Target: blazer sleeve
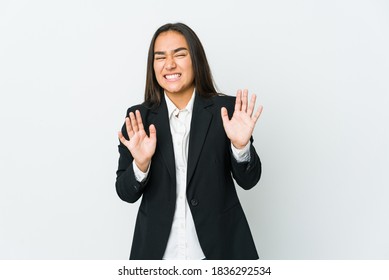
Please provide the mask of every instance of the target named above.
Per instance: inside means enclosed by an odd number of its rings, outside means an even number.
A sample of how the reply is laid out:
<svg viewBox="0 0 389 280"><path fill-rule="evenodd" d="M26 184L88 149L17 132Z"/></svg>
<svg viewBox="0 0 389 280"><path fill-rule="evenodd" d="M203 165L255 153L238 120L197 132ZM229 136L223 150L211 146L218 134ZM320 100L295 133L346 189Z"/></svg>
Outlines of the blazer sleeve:
<svg viewBox="0 0 389 280"><path fill-rule="evenodd" d="M242 163L237 162L233 155L231 150L231 168L232 174L238 185L247 190L255 186L258 182L261 176L262 170L261 162L259 157L253 145L253 138L251 138L250 151L250 162L240 162Z"/></svg>
<svg viewBox="0 0 389 280"><path fill-rule="evenodd" d="M256 185L260 179L262 170L261 163L260 159L253 145L253 139L251 136L250 143L250 161L238 163L232 154L231 146L229 149L231 164L231 170L233 177L239 186L246 190L250 189ZM222 98L223 102L223 106L227 106L229 117L231 119L234 111L235 101L236 101L235 97L223 96Z"/></svg>
<svg viewBox="0 0 389 280"><path fill-rule="evenodd" d="M122 200L127 202L132 203L136 202L141 196L147 184L149 175L143 182L138 182L136 179L133 168L133 158L128 148L120 142L118 146L119 155L118 168L116 174L116 191L118 195ZM121 131L126 139L129 139L125 124L124 124ZM129 112L135 110L128 109L127 116Z"/></svg>

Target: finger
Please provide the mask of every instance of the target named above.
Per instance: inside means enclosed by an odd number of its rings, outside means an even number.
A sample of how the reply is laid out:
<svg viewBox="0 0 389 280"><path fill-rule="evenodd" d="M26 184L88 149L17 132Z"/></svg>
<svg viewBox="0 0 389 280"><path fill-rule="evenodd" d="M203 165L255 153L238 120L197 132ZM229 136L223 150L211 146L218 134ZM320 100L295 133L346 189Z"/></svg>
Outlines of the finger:
<svg viewBox="0 0 389 280"><path fill-rule="evenodd" d="M144 130L144 127L140 113L140 111L138 110L136 110L136 117L137 123L139 130Z"/></svg>
<svg viewBox="0 0 389 280"><path fill-rule="evenodd" d="M139 131L138 125L136 120L135 115L133 112L129 112L131 113L129 114L132 127L132 128L135 134L136 133Z"/></svg>
<svg viewBox="0 0 389 280"><path fill-rule="evenodd" d="M156 140L156 129L154 125L152 123L149 127L149 134L150 134L149 136L151 140Z"/></svg>
<svg viewBox="0 0 389 280"><path fill-rule="evenodd" d="M224 107L222 107L221 110L221 115L223 123L223 125L227 124L230 121L228 116L228 112L226 108Z"/></svg>
<svg viewBox="0 0 389 280"><path fill-rule="evenodd" d="M120 130L118 133L118 137L121 143L125 145L126 145L126 144L128 140L126 139L125 138Z"/></svg>
<svg viewBox="0 0 389 280"><path fill-rule="evenodd" d="M125 118L125 122L127 133L129 138L132 138L134 134L133 128L132 127L131 122L129 117L127 117Z"/></svg>
<svg viewBox="0 0 389 280"><path fill-rule="evenodd" d="M252 116L254 109L256 100L256 96L254 93L251 97L251 99L247 112L250 117Z"/></svg>
<svg viewBox="0 0 389 280"><path fill-rule="evenodd" d="M238 90L236 96L235 109L234 107L235 111L240 111L241 109L241 97L242 91L240 90Z"/></svg>
<svg viewBox="0 0 389 280"><path fill-rule="evenodd" d="M248 95L248 90L246 89L243 90L242 105L242 111L245 112L247 111Z"/></svg>
<svg viewBox="0 0 389 280"><path fill-rule="evenodd" d="M261 114L263 110L263 106L261 105L260 104L256 112L252 118L254 122L255 123L256 123Z"/></svg>

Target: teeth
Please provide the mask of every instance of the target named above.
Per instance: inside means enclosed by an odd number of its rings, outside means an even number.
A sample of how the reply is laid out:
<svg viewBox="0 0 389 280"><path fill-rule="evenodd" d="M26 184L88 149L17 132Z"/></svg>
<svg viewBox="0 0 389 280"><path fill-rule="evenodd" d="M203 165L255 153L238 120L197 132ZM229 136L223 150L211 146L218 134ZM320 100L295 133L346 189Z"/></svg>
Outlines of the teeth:
<svg viewBox="0 0 389 280"><path fill-rule="evenodd" d="M168 75L165 75L166 79L174 79L180 77L180 74L172 74Z"/></svg>

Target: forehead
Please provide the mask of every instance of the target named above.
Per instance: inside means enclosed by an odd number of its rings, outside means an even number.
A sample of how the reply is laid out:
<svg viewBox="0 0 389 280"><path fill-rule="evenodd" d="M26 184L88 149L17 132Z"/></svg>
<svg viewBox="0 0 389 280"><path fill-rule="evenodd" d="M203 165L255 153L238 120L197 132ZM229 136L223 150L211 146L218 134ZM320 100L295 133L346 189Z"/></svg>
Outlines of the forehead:
<svg viewBox="0 0 389 280"><path fill-rule="evenodd" d="M156 39L154 46L154 50L155 52L160 51L164 52L167 51L172 51L179 48L184 48L189 49L187 42L185 38L181 33L174 31L168 31L160 33Z"/></svg>

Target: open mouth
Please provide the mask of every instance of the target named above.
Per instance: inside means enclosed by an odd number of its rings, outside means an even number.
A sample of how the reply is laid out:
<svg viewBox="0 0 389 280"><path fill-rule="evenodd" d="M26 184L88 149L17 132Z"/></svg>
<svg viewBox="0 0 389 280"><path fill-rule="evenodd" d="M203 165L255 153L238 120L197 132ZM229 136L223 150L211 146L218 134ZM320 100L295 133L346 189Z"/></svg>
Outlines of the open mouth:
<svg viewBox="0 0 389 280"><path fill-rule="evenodd" d="M176 80L181 77L181 74L177 73L175 74L170 74L164 75L164 78L168 80L168 81L172 81Z"/></svg>

